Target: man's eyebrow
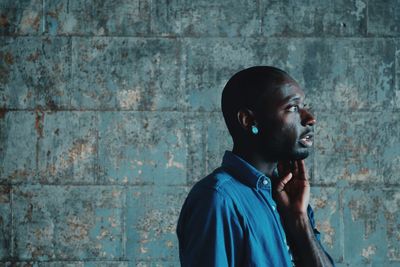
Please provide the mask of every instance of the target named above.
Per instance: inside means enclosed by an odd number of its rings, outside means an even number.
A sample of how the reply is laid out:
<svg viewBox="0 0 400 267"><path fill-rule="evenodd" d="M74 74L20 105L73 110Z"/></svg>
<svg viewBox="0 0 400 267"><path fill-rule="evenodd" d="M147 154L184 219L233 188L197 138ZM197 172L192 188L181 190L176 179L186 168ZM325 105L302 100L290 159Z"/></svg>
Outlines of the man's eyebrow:
<svg viewBox="0 0 400 267"><path fill-rule="evenodd" d="M284 98L281 102L282 104L294 101L299 101L303 98L300 95L296 94L294 95L290 95Z"/></svg>

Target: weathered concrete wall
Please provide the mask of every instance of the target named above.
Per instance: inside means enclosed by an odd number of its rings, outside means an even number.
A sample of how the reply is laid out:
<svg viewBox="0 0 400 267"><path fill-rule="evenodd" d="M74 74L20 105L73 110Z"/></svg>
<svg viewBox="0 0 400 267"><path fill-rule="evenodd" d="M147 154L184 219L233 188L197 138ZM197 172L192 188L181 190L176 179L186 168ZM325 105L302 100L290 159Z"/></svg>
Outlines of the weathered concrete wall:
<svg viewBox="0 0 400 267"><path fill-rule="evenodd" d="M340 266L400 266L400 0L305 1L245 0L230 1L184 0L161 1L140 0L66 1L46 0L0 0L0 246L0 266L179 266L175 226L181 205L192 184L220 164L223 151L230 148L231 143L219 110L220 94L227 79L238 70L254 65L275 65L290 72L305 89L318 120L315 153L307 160L311 170L313 200L319 227L324 232L323 242Z"/></svg>

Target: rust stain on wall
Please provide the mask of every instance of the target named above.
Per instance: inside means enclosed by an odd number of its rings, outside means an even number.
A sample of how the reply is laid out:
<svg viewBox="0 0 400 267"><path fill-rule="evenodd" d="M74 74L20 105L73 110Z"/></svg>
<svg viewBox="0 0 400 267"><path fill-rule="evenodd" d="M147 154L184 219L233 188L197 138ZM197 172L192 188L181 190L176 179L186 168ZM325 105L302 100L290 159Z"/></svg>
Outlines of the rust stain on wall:
<svg viewBox="0 0 400 267"><path fill-rule="evenodd" d="M45 114L40 107L37 107L35 111L36 116L35 123L35 128L39 137L40 138L44 137L43 136L44 118Z"/></svg>
<svg viewBox="0 0 400 267"><path fill-rule="evenodd" d="M7 112L7 109L3 108L0 108L0 119L3 119L5 116Z"/></svg>
<svg viewBox="0 0 400 267"><path fill-rule="evenodd" d="M35 52L29 55L26 59L27 61L34 62L40 57L40 52L38 51Z"/></svg>
<svg viewBox="0 0 400 267"><path fill-rule="evenodd" d="M6 15L2 14L1 13L0 20L0 27L2 27L6 28L10 26L10 24Z"/></svg>
<svg viewBox="0 0 400 267"><path fill-rule="evenodd" d="M14 59L12 54L8 52L7 51L4 55L4 61L9 65L15 64L14 63Z"/></svg>

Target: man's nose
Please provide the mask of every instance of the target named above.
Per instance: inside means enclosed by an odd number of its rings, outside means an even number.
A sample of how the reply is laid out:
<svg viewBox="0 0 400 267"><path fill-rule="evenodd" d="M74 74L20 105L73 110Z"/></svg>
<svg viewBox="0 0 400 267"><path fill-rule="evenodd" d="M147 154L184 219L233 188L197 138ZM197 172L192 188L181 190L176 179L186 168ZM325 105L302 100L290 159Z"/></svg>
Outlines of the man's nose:
<svg viewBox="0 0 400 267"><path fill-rule="evenodd" d="M303 109L302 108L301 117L302 122L301 122L303 126L313 126L316 122L316 120L313 114L307 110Z"/></svg>

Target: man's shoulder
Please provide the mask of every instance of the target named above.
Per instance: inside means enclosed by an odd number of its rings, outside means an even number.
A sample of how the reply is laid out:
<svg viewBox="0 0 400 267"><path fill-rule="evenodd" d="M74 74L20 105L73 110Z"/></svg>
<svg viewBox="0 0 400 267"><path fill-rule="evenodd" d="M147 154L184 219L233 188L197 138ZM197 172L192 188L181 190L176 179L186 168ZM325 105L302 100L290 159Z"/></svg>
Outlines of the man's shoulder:
<svg viewBox="0 0 400 267"><path fill-rule="evenodd" d="M199 181L193 186L188 195L182 208L181 215L180 217L193 216L200 214L216 212L218 213L223 211L225 213L229 211L236 213L238 209L237 207L238 201L233 192L237 190L238 185L236 179L234 178L221 167L216 169L211 173Z"/></svg>
<svg viewBox="0 0 400 267"><path fill-rule="evenodd" d="M224 195L229 187L233 186L235 182L233 177L221 167L219 167L205 177L198 181L193 187L191 191L192 192L194 193L199 192L212 191L217 192L223 195Z"/></svg>
<svg viewBox="0 0 400 267"><path fill-rule="evenodd" d="M232 191L235 191L235 188L238 187L238 181L227 172L221 167L219 167L205 177L198 181L191 189L187 198L193 200L203 200L212 198L217 201L217 200L232 202Z"/></svg>

